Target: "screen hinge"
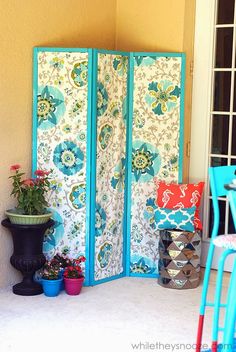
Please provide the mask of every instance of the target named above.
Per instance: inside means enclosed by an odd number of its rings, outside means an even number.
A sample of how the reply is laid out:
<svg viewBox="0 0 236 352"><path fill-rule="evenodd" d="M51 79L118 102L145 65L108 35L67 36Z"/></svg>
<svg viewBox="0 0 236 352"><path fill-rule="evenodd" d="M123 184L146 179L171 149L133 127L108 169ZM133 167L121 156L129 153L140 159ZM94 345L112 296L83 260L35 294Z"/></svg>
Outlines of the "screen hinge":
<svg viewBox="0 0 236 352"><path fill-rule="evenodd" d="M190 75L193 76L194 70L194 63L193 59L190 63Z"/></svg>

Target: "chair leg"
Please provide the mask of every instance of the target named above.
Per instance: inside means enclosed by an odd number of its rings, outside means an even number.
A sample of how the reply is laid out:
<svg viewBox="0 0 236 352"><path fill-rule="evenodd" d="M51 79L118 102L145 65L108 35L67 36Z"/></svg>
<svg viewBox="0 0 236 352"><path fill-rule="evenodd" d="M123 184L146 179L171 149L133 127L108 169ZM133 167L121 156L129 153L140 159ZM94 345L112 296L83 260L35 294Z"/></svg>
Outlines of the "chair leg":
<svg viewBox="0 0 236 352"><path fill-rule="evenodd" d="M198 324L197 337L196 348L196 352L200 352L201 350L204 321L206 302L207 298L208 288L211 270L211 266L214 253L214 245L211 241L209 248L208 254L205 271L204 275L202 293L201 298L200 311Z"/></svg>
<svg viewBox="0 0 236 352"><path fill-rule="evenodd" d="M212 337L212 352L217 352L218 335L219 327L219 316L221 299L222 287L222 283L224 272L224 267L225 261L228 256L229 255L233 253L233 251L231 250L227 250L225 251L224 251L219 260L218 270L217 275L216 285L214 303L213 326Z"/></svg>
<svg viewBox="0 0 236 352"><path fill-rule="evenodd" d="M236 302L235 298L236 286L236 259L235 259L230 281L230 286L228 291L227 304L225 318L225 322L223 338L223 342L222 351L233 352L234 336L236 317Z"/></svg>

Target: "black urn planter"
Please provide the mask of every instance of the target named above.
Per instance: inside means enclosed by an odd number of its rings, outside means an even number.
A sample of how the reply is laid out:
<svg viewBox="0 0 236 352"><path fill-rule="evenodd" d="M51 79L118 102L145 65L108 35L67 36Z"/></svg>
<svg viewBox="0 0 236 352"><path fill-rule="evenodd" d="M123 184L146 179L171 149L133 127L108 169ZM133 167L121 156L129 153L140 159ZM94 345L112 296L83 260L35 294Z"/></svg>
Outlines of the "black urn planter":
<svg viewBox="0 0 236 352"><path fill-rule="evenodd" d="M23 275L23 279L21 283L19 283L13 286L13 293L19 295L28 296L37 295L43 293L42 287L39 283L35 282L33 278L36 270L40 269L45 263L46 259L42 251L42 249L45 231L49 228L54 225L54 221L50 219L47 223L36 225L24 225L12 224L8 219L4 219L1 223L4 227L8 228L12 235L14 249L10 261L13 267L20 271Z"/></svg>

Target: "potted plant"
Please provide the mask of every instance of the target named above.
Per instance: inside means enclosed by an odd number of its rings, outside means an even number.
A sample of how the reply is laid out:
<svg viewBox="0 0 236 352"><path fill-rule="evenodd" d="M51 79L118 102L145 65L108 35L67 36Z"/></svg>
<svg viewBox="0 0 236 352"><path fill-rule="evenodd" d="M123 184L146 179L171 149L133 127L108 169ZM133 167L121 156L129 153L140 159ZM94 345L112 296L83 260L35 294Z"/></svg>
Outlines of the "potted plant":
<svg viewBox="0 0 236 352"><path fill-rule="evenodd" d="M46 261L46 262L42 270L42 277L41 282L43 289L45 295L49 297L54 297L58 295L61 289L61 284L63 280L63 278L60 274L60 266L54 261Z"/></svg>
<svg viewBox="0 0 236 352"><path fill-rule="evenodd" d="M59 275L63 278L63 275L66 267L72 266L73 264L72 260L66 255L57 253L54 257L53 257L51 262L56 264L59 265L60 269ZM64 279L61 283L61 290L65 289L64 288Z"/></svg>
<svg viewBox="0 0 236 352"><path fill-rule="evenodd" d="M23 281L13 286L13 293L26 296L31 295L35 295L43 293L42 285L38 282L34 281L35 272L43 266L46 260L42 250L44 235L47 229L53 226L56 223L51 219L52 213L47 210L48 203L45 198L47 193L50 189L49 172L38 170L35 171L35 178L22 180L24 173L20 171L21 167L19 164L11 165L11 170L14 174L10 178L12 181L13 189L11 194L18 200L17 208L6 211L7 219L2 220L1 224L9 230L12 236L13 242L13 253L10 259L11 265L23 274Z"/></svg>
<svg viewBox="0 0 236 352"><path fill-rule="evenodd" d="M82 271L81 264L86 261L84 256L81 256L77 259L73 259L72 261L72 265L66 267L63 276L64 276L65 290L68 295L77 295L80 293L84 280L83 269Z"/></svg>
<svg viewBox="0 0 236 352"><path fill-rule="evenodd" d="M58 278L63 278L63 275L66 267L71 266L73 265L73 261L66 255L58 253L56 253L50 261L47 261L47 263L50 263L50 266L53 267L59 268ZM43 267L35 273L34 280L37 282L41 283L42 279L45 274L45 266ZM61 290L65 289L64 288L64 280L62 280L61 283Z"/></svg>
<svg viewBox="0 0 236 352"><path fill-rule="evenodd" d="M21 166L18 164L15 165L12 165L10 169L14 174L9 177L12 181L13 190L12 190L11 194L17 199L18 203L15 209L10 209L5 212L11 223L16 224L22 224L26 225L31 224L42 224L48 222L53 213L47 210L48 204L46 200L46 193L50 190L50 186L49 177L50 172L41 170L36 170L34 174L36 178L22 179L25 174L20 171Z"/></svg>

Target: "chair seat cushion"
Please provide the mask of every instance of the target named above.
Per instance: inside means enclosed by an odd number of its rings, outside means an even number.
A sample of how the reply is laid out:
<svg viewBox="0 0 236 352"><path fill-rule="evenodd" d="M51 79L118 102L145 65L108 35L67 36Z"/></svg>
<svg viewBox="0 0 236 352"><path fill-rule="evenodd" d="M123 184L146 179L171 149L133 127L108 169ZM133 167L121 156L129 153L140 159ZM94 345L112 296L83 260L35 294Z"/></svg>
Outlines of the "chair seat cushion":
<svg viewBox="0 0 236 352"><path fill-rule="evenodd" d="M224 248L229 249L236 250L236 234L230 234L228 235L220 235L216 237L213 241L213 242L215 245L215 246Z"/></svg>

